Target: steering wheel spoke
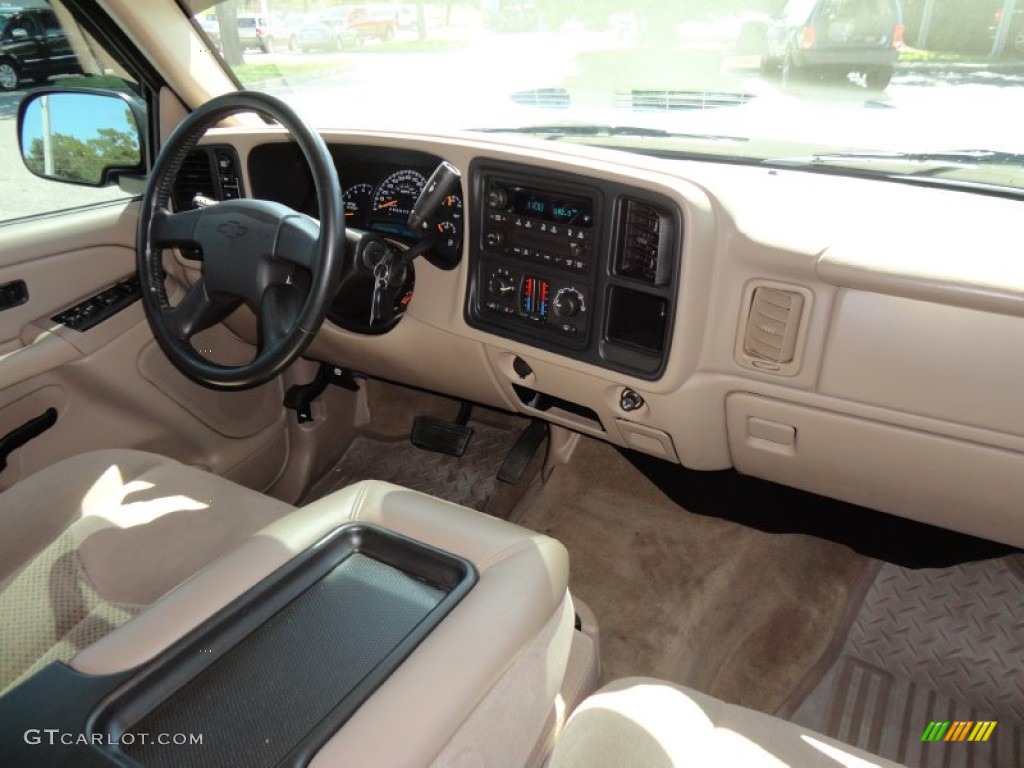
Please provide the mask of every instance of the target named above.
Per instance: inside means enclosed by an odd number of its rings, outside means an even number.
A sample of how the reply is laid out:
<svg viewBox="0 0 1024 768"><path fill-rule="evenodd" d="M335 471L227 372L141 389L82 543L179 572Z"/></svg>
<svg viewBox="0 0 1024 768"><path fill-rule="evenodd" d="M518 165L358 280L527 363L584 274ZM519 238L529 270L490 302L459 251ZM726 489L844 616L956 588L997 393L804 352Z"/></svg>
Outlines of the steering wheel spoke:
<svg viewBox="0 0 1024 768"><path fill-rule="evenodd" d="M186 341L196 334L220 322L233 312L240 302L226 302L210 296L205 281L202 276L188 291L183 299L175 307L167 307L162 310L162 319L172 336L179 341Z"/></svg>
<svg viewBox="0 0 1024 768"><path fill-rule="evenodd" d="M319 258L319 244L320 227L319 222L305 215L296 213L287 217L283 220L279 231L274 253L275 258L300 267L308 271L312 272L315 268Z"/></svg>
<svg viewBox="0 0 1024 768"><path fill-rule="evenodd" d="M258 319L259 349L261 354L266 350L273 350L282 344L290 335L297 319L303 299L301 292L288 285L274 285L267 289L259 306L257 314Z"/></svg>
<svg viewBox="0 0 1024 768"><path fill-rule="evenodd" d="M152 222L151 237L153 246L157 248L164 248L174 246L185 246L198 244L196 233L203 214L203 209L190 210L174 213L164 207L154 213Z"/></svg>

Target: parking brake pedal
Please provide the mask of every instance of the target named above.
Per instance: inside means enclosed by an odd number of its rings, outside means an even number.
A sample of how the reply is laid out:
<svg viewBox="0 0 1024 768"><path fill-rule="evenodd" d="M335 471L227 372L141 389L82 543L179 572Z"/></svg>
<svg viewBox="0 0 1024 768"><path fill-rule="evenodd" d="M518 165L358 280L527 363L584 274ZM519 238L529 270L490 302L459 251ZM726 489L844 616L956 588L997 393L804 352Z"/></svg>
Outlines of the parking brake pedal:
<svg viewBox="0 0 1024 768"><path fill-rule="evenodd" d="M463 402L455 422L450 422L428 416L416 416L410 439L414 446L422 449L460 457L464 455L474 430L467 425L473 407L468 402Z"/></svg>

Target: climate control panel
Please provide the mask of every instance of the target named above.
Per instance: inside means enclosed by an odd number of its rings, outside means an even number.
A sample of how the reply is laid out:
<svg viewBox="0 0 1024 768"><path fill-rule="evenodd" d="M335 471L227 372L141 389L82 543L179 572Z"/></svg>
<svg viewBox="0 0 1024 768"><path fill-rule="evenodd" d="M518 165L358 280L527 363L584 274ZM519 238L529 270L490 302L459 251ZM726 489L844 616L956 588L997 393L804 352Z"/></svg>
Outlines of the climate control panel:
<svg viewBox="0 0 1024 768"><path fill-rule="evenodd" d="M565 341L585 339L588 321L589 290L584 282L561 276L542 276L534 271L507 264L487 263L484 268L483 293L480 304L486 312L516 320L537 330L557 334Z"/></svg>

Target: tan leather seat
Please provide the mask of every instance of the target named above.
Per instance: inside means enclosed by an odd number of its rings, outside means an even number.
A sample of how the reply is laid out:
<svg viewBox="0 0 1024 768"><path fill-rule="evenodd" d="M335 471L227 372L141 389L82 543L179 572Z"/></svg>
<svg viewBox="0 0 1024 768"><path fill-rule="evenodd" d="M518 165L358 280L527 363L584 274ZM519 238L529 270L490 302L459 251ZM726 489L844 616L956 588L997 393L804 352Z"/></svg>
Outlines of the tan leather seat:
<svg viewBox="0 0 1024 768"><path fill-rule="evenodd" d="M742 766L749 768L792 766L796 768L823 768L880 766L897 768L895 764L778 718L728 703L692 690L655 679L629 678L611 683L585 700L570 718L555 747L549 768L649 768Z"/></svg>
<svg viewBox="0 0 1024 768"><path fill-rule="evenodd" d="M103 450L72 457L42 470L0 494L0 656L0 692L54 660L64 660L122 624L145 607L268 523L291 511L293 507L213 475L155 454L129 450Z"/></svg>
<svg viewBox="0 0 1024 768"><path fill-rule="evenodd" d="M113 674L145 662L295 556L347 521L371 522L470 560L480 576L470 592L314 757L313 766L355 765L524 766L544 757L561 711L559 696L574 639L572 603L568 593L568 556L561 544L545 536L429 496L382 482L361 482L297 510L213 476L149 454L119 451L89 454L55 465L0 495L0 509L18 534L18 541L2 541L7 583L0 597L0 626L23 650L6 675L9 683L58 658L84 674ZM36 612L45 617L24 622Z"/></svg>

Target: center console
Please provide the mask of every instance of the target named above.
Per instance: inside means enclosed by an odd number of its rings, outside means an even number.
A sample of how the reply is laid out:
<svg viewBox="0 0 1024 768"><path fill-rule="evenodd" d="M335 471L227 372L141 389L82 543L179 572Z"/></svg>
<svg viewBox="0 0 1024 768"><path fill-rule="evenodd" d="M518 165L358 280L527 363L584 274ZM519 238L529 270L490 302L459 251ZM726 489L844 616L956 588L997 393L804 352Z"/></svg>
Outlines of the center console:
<svg viewBox="0 0 1024 768"><path fill-rule="evenodd" d="M386 483L365 480L282 516L123 624L66 660L50 662L0 697L0 765L67 766L187 766L426 765L430 763L525 764L550 743L557 703L572 707L596 680L596 653L585 654L587 664L568 664L585 638L573 630L573 608L567 591L568 555L557 541L481 513ZM122 529L103 528L98 535L127 536Z"/></svg>
<svg viewBox="0 0 1024 768"><path fill-rule="evenodd" d="M69 759L92 765L197 766L245 765L256 766L304 765L470 590L478 577L470 562L374 525L345 524L195 629L148 664L119 675L83 678L62 665L53 665L2 700L0 708L8 725L34 710L32 702L43 697L75 703L64 708L49 708L47 725L74 734L90 730L101 738L70 744ZM220 734L197 750L188 742L135 738L132 734L200 734L204 729Z"/></svg>
<svg viewBox="0 0 1024 768"><path fill-rule="evenodd" d="M470 245L471 277L465 312L469 325L583 361L650 379L658 377L666 364L678 286L683 220L678 208L669 199L624 185L505 163L478 162L471 168L472 206L476 236Z"/></svg>

